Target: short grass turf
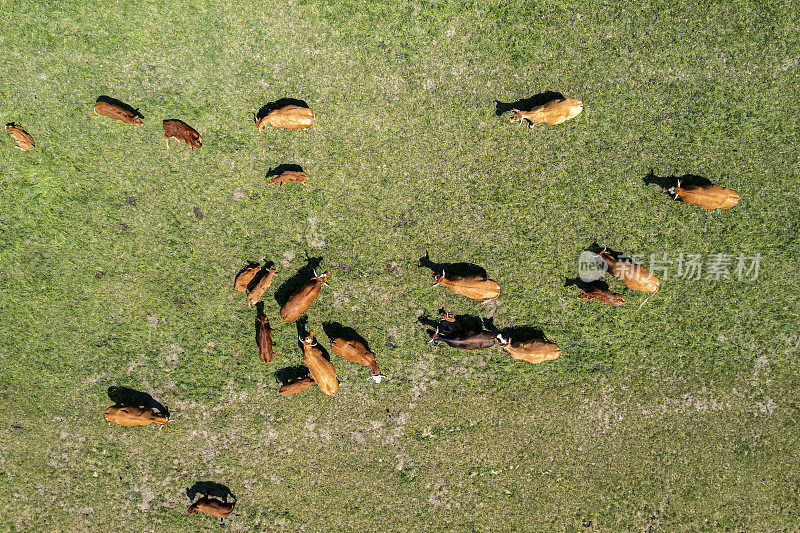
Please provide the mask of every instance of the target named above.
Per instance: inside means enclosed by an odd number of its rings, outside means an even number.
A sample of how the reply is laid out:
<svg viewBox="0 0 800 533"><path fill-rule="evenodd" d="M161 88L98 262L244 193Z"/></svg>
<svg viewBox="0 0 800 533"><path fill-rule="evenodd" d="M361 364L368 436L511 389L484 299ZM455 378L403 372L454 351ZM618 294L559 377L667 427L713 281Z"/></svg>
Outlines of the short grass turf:
<svg viewBox="0 0 800 533"><path fill-rule="evenodd" d="M227 486L238 502L225 527L234 530L795 530L800 516L798 458L798 229L798 10L796 2L680 3L620 2L422 1L144 2L3 2L0 20L0 121L20 123L37 141L33 153L18 152L9 136L0 135L0 357L0 515L7 530L170 531L216 527L214 517L186 514L187 490L204 481ZM366 337L389 381L368 383L366 370L332 355L342 386L334 398L313 389L287 399L278 395L279 378L303 362L295 325L281 322L274 292L306 265L309 257L331 271L329 285L308 312L306 326L327 346L324 324L336 321ZM610 281L627 299L619 309L577 299L577 258L595 242L631 254L761 255L758 280L687 280L668 272L658 293L637 312L643 296ZM535 366L512 360L495 348L471 352L427 344L426 321L440 310L492 319L497 329L539 328L564 351L559 360ZM276 284L264 297L279 359L267 366L257 358L253 311L231 284L246 263L263 259L278 265ZM426 251L435 263L469 262L483 267L503 288L499 299L486 305L431 287L430 270L418 266ZM126 387L149 394L168 408L175 422L164 428L107 426L103 418L110 387ZM713 211L671 201L647 176L658 178L694 174L738 191L742 200L734 209ZM584 113L558 127L517 128L503 106L548 91L583 100ZM315 131L255 130L252 114L279 98L303 99L318 115ZM101 94L140 109L145 125L136 128L89 113ZM162 142L161 119L180 118L202 133L202 150ZM266 186L266 173L280 164L299 164L311 185Z"/></svg>

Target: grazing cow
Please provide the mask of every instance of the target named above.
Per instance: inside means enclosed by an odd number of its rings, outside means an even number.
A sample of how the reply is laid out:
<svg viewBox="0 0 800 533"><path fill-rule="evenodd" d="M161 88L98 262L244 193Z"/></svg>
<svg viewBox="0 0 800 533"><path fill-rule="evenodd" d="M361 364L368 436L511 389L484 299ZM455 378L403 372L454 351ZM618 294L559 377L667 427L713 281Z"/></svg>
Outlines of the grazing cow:
<svg viewBox="0 0 800 533"><path fill-rule="evenodd" d="M93 107L93 114L113 118L135 126L143 124L135 112L132 112L118 105L100 100Z"/></svg>
<svg viewBox="0 0 800 533"><path fill-rule="evenodd" d="M307 107L303 107L292 104L271 111L263 117L256 120L256 125L259 131L263 130L267 125L271 125L277 128L294 129L302 129L313 128L315 121L315 116L313 111Z"/></svg>
<svg viewBox="0 0 800 533"><path fill-rule="evenodd" d="M31 151L35 146L33 138L22 128L12 123L10 123L5 126L6 131L8 131L11 137L15 140L18 145L15 147L23 151Z"/></svg>
<svg viewBox="0 0 800 533"><path fill-rule="evenodd" d="M546 123L552 125L557 125L573 118L582 112L583 108L582 102L575 99L554 99L542 105L535 107L529 111L521 111L513 108L514 115L510 119L511 122L519 121L519 125L525 120L529 120L529 127L531 128L536 124Z"/></svg>
<svg viewBox="0 0 800 533"><path fill-rule="evenodd" d="M286 322L295 322L302 314L308 310L313 302L320 294L323 285L328 285L326 281L329 275L329 271L327 270L322 274L318 276L314 270L314 276L299 289L292 293L289 297L287 301L282 307L280 311L280 315Z"/></svg>
<svg viewBox="0 0 800 533"><path fill-rule="evenodd" d="M193 149L200 149L202 146L203 139L195 129L180 120L174 119L163 120L164 138L168 150L169 148L168 139L173 138L184 141Z"/></svg>
<svg viewBox="0 0 800 533"><path fill-rule="evenodd" d="M227 518L233 510L236 502L232 502L230 503L221 501L215 498L211 498L207 496L200 497L200 499L188 506L188 514L195 514L199 512L205 513L222 519Z"/></svg>

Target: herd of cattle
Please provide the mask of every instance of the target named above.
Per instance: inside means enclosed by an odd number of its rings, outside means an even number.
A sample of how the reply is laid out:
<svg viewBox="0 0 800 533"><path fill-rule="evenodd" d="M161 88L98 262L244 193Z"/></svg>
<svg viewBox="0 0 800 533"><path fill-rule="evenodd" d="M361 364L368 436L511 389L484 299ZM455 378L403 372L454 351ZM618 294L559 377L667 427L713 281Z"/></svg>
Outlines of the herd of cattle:
<svg viewBox="0 0 800 533"><path fill-rule="evenodd" d="M557 345L542 339L528 339L514 340L478 327L467 327L453 315L442 311L440 324L431 334L430 342L442 342L452 347L470 350L488 348L499 342L500 347L513 358L535 364L556 359L562 352ZM290 397L315 385L326 395L333 395L338 391L339 383L334 366L317 343L312 331L304 338L298 335L308 375L291 380L280 388L279 394ZM595 250L597 260L610 275L620 280L628 289L653 294L659 290L660 281L643 266L632 262L626 256L604 248ZM735 206L740 199L736 192L713 184L681 186L680 180L676 186L663 189L677 200L695 204L705 209L728 208ZM501 285L481 274L456 275L433 271L434 286L445 286L454 294L477 300L490 300L499 297ZM514 109L511 122L558 125L575 117L583 110L582 101L558 98L527 111ZM319 274L314 274L290 295L280 309L280 316L285 322L293 323L309 310L324 286L328 286L329 271ZM255 120L259 132L269 125L277 128L294 129L315 128L315 114L310 108L291 104L271 110ZM374 355L360 339L335 336L329 339L332 351L346 360L370 368L370 379L378 383L385 377L381 372ZM234 279L234 289L246 293L250 308L259 302L273 281L278 270L264 266L250 266L239 273ZM170 417L141 405L113 405L106 410L105 417L108 422L126 426L155 424L166 425ZM139 112L120 102L99 99L92 109L94 115L109 117L135 126L142 125ZM196 130L181 120L169 119L162 122L167 150L171 137L183 141L193 149L202 149L203 138ZM266 364L276 359L269 322L265 314L261 313L256 317L259 358ZM203 512L223 519L230 515L235 504L205 495L188 507L188 513ZM587 283L579 297L617 306L624 304L624 295ZM20 126L10 122L5 128L23 152L35 149L34 139ZM297 182L308 186L308 177L302 171L288 170L270 179L269 184Z"/></svg>

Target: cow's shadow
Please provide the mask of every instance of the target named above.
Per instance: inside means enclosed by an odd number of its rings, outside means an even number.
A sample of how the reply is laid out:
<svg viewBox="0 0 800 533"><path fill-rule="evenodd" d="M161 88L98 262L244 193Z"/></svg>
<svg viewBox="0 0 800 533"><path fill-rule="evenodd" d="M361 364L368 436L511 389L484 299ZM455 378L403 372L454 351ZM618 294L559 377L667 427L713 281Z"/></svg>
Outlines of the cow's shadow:
<svg viewBox="0 0 800 533"><path fill-rule="evenodd" d="M325 322L323 325L323 330L330 340L331 339L340 338L346 341L355 341L360 342L369 352L370 350L367 340L358 333L352 328L344 326L338 322Z"/></svg>
<svg viewBox="0 0 800 533"><path fill-rule="evenodd" d="M138 109L134 108L128 104L117 99L110 97L106 95L102 95L97 98L97 102L104 102L119 107L132 114L140 119L144 119L144 116Z"/></svg>
<svg viewBox="0 0 800 533"><path fill-rule="evenodd" d="M565 282L564 287L570 287L574 286L584 291L588 291L590 289L596 289L606 291L610 290L609 286L605 279L600 279L589 282L583 281L578 277L576 278L565 278Z"/></svg>
<svg viewBox="0 0 800 533"><path fill-rule="evenodd" d="M554 99L563 100L564 98L562 93L551 91L546 91L527 98L520 99L514 102L505 103L498 100L494 100L496 107L495 112L496 116L500 116L515 109L523 111L529 111L535 107L542 105Z"/></svg>
<svg viewBox="0 0 800 533"><path fill-rule="evenodd" d="M448 277L457 276L468 276L477 275L486 278L487 274L485 269L476 264L464 262L446 263L435 262L430 259L428 252L426 252L426 255L420 258L418 268L427 268L431 270L433 274L440 275L444 271Z"/></svg>
<svg viewBox="0 0 800 533"><path fill-rule="evenodd" d="M668 189L677 185L680 180L681 186L685 186L689 185L694 186L703 186L713 184L709 179L699 176L691 174L685 174L679 177L674 175L661 177L655 175L652 169L643 179L643 181L646 185L655 184L660 188L664 189Z"/></svg>
<svg viewBox="0 0 800 533"><path fill-rule="evenodd" d="M108 396L116 405L123 406L129 406L146 407L158 412L164 416L169 417L169 412L166 406L154 399L150 394L125 387L112 386L108 388Z"/></svg>
<svg viewBox="0 0 800 533"><path fill-rule="evenodd" d="M195 500L198 494L202 496L214 497L227 503L229 497L235 500L237 499L226 485L214 482L206 481L198 481L193 486L186 489L186 494L191 501Z"/></svg>
<svg viewBox="0 0 800 533"><path fill-rule="evenodd" d="M274 110L283 108L289 105L294 105L305 108L309 108L308 104L303 100L292 98L282 98L262 106L255 115L255 121L257 122Z"/></svg>
<svg viewBox="0 0 800 533"><path fill-rule="evenodd" d="M309 369L304 365L296 365L279 369L274 374L276 381L284 385L288 384L290 382L304 378L309 376Z"/></svg>
<svg viewBox="0 0 800 533"><path fill-rule="evenodd" d="M503 329L500 333L504 339L509 340L509 339L515 342L523 342L531 340L537 340L548 341L548 340L542 329L532 326L526 325L528 326L516 326Z"/></svg>
<svg viewBox="0 0 800 533"><path fill-rule="evenodd" d="M427 331L430 336L434 335L434 330L442 334L455 335L476 334L482 331L486 331L492 333L497 333L497 329L492 318L484 318L472 315L454 315L452 320L446 320L444 316L448 315L444 309L439 309L439 320L434 319L425 313L417 318L417 322L432 329Z"/></svg>
<svg viewBox="0 0 800 533"><path fill-rule="evenodd" d="M267 179L278 176L284 172L291 171L300 172L304 172L302 167L297 164L280 164L274 168L269 170L266 175Z"/></svg>

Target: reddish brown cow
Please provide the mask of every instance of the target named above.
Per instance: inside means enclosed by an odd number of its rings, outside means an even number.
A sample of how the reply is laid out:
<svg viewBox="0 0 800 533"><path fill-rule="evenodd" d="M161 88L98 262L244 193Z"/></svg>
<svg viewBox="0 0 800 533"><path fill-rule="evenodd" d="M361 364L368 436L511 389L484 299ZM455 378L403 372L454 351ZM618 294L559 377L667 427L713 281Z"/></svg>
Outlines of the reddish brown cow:
<svg viewBox="0 0 800 533"><path fill-rule="evenodd" d="M195 129L180 120L174 119L163 120L164 138L168 150L169 148L168 139L173 138L184 141L193 149L200 149L202 146L203 139Z"/></svg>

